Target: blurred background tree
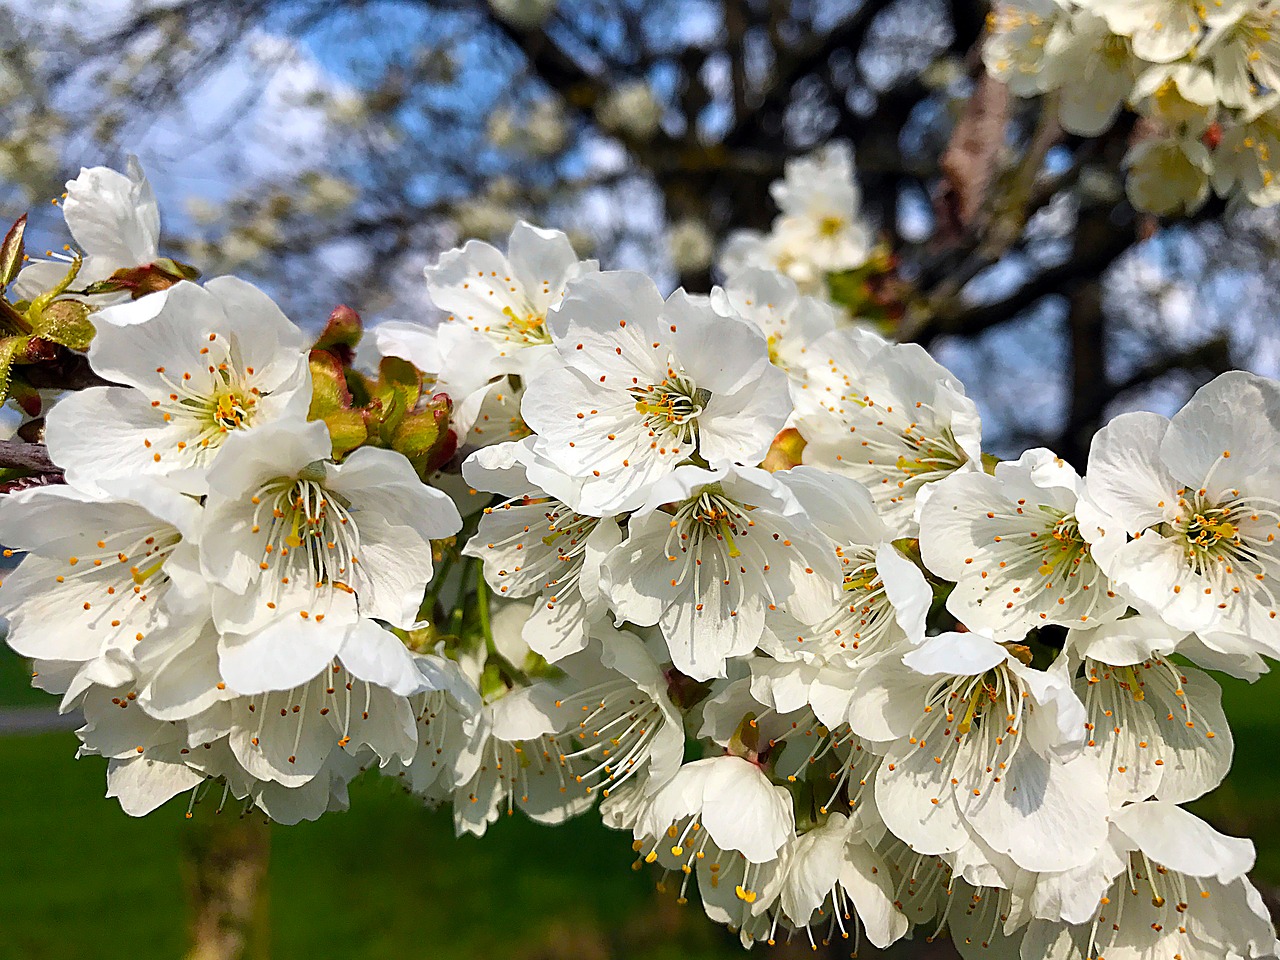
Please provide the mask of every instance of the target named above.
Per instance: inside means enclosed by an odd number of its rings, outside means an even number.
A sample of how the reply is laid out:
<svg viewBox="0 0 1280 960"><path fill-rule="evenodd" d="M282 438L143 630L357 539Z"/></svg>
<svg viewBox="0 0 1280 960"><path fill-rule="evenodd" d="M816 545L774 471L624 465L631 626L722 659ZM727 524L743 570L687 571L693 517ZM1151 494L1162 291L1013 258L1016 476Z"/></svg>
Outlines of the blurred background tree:
<svg viewBox="0 0 1280 960"><path fill-rule="evenodd" d="M1131 407L1175 408L1211 375L1234 366L1274 374L1280 366L1280 332L1267 295L1275 269L1276 216L1210 205L1191 222L1163 223L1134 213L1123 198L1120 162L1135 129L1123 121L1100 140L1063 135L1043 101L1013 100L983 74L977 51L989 5L981 0L250 0L151 2L60 0L35 10L11 3L0 11L0 204L6 217L55 194L81 163L117 163L136 151L159 187L169 248L210 275L233 270L257 278L303 321L347 300L371 317L429 315L419 269L442 250L469 236L500 240L519 216L570 232L581 251L611 268L638 267L695 291L709 288L715 252L734 228L766 228L775 213L767 188L789 158L837 137L855 146L865 208L893 259L877 290L898 336L924 343L961 376L982 407L992 449L1011 454L1044 442L1080 465L1088 438L1104 417ZM61 236L51 217L28 234Z"/></svg>
<svg viewBox="0 0 1280 960"><path fill-rule="evenodd" d="M988 449L1004 455L1047 444L1082 468L1089 438L1103 420L1128 408L1172 412L1216 373L1235 367L1280 374L1280 327L1271 295L1279 269L1276 214L1212 203L1191 220L1161 221L1133 212L1124 197L1120 160L1141 128L1123 120L1099 140L1064 135L1045 100L1014 100L984 73L978 52L989 8L983 0L56 0L36 6L0 0L0 218L10 221L32 206L31 248L63 242L59 212L48 203L83 163L122 166L126 154L138 153L161 197L167 250L211 275L233 271L259 281L300 322L318 325L337 301L356 305L368 320L431 316L420 268L469 236L500 241L518 217L569 232L580 252L611 268L644 268L668 288L710 289L717 252L733 229L766 229L776 212L768 188L789 159L835 138L854 145L866 212L883 244L873 272L857 279L890 335L924 344L959 375L983 411Z"/></svg>

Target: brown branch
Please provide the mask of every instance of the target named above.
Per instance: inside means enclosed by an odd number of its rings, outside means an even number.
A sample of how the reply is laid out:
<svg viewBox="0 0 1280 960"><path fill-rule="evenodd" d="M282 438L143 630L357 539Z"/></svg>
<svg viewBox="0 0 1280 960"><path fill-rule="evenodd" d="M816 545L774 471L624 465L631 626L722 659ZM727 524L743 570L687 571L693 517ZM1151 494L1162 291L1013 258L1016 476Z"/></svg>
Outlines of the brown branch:
<svg viewBox="0 0 1280 960"><path fill-rule="evenodd" d="M965 231L980 227L979 216L988 206L988 193L997 173L997 159L1003 145L1010 104L1008 87L985 72L976 80L976 87L954 129L951 140L941 159L943 178L936 197L935 206L942 242L955 242L962 238Z"/></svg>
<svg viewBox="0 0 1280 960"><path fill-rule="evenodd" d="M1233 369L1230 347L1226 337L1218 337L1187 349L1151 361L1111 388L1111 394L1113 398L1131 390L1146 386L1173 372L1185 370L1189 371L1198 370L1215 376Z"/></svg>
<svg viewBox="0 0 1280 960"><path fill-rule="evenodd" d="M924 343L940 335L974 335L1013 318L1049 296L1062 294L1071 284L1098 276L1134 244L1134 237L1131 231L1108 224L1109 229L1089 242L1080 244L1075 255L1064 263L1040 272L1003 299L990 303L942 308L930 317L924 317L914 324L904 339Z"/></svg>
<svg viewBox="0 0 1280 960"><path fill-rule="evenodd" d="M43 444L29 443L19 440L0 440L0 467L27 471L43 474L61 474L61 469L50 458Z"/></svg>

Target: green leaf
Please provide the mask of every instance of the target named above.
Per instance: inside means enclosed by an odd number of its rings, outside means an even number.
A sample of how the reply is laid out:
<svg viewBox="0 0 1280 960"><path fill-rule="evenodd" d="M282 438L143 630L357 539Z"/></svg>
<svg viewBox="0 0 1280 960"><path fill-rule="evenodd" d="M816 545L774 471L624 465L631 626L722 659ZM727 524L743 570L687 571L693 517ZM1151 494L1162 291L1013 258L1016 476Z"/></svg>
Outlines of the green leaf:
<svg viewBox="0 0 1280 960"><path fill-rule="evenodd" d="M58 300L51 303L39 313L31 317L33 333L42 338L78 351L87 350L95 334L94 326L89 319L90 309L86 304L76 300Z"/></svg>
<svg viewBox="0 0 1280 960"><path fill-rule="evenodd" d="M23 214L13 225L0 243L0 292L1 294L16 277L22 266L24 255L24 234L27 222L27 215Z"/></svg>

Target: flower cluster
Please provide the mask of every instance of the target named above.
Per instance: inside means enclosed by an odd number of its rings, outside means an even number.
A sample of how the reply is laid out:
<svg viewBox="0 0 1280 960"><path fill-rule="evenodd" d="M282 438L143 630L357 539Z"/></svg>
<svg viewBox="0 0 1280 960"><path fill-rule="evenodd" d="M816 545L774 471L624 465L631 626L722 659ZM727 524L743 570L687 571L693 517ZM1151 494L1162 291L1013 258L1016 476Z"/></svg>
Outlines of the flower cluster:
<svg viewBox="0 0 1280 960"><path fill-rule="evenodd" d="M1141 137L1127 156L1129 198L1138 209L1161 215L1197 211L1212 193L1266 207L1280 201L1280 13L1270 0L1001 0L991 14L984 57L988 71L1021 97L1052 95L1063 129L1082 136L1097 136L1109 129L1126 106L1148 120L1152 135Z"/></svg>
<svg viewBox="0 0 1280 960"><path fill-rule="evenodd" d="M313 393L306 338L267 296L243 280L222 276L202 284L170 276L168 286L135 299L91 286L66 294L94 301L94 335L87 355L92 371L110 384L69 394L49 411L43 436L67 483L22 489L0 499L0 542L26 556L0 587L0 612L9 620L8 643L35 663L35 683L85 714L81 752L109 757L108 790L129 813L141 814L209 780L287 823L345 805L347 782L365 765L411 762L417 743L413 697L443 689L469 703L471 694L450 661L411 651L393 630L412 629L433 570L432 540L456 534L462 521L449 496L422 483L405 455L365 446L336 463L326 424L307 420ZM145 180L97 168L70 182L64 215L85 256L72 264L101 288L153 268L159 217ZM19 273L17 287L40 286L55 262L38 262Z"/></svg>
<svg viewBox="0 0 1280 960"><path fill-rule="evenodd" d="M697 896L708 916L751 942L950 936L962 955L1068 960L1122 957L1275 958L1277 935L1249 879L1253 845L1218 833L1180 806L1215 788L1229 770L1233 744L1210 668L1253 678L1280 652L1280 385L1242 372L1218 377L1173 418L1128 413L1096 436L1084 478L1047 449L1001 463L982 453L979 413L959 382L922 350L852 327L777 271L743 268L709 297L661 293L647 277L578 261L564 235L518 224L505 251L473 241L425 271L432 300L449 315L437 325L382 323L378 381L350 366L351 329L331 326L312 349L264 295L237 280L181 281L128 302L95 308L90 365L114 385L70 394L50 411L45 440L68 483L23 489L0 500L0 541L27 555L0 588L12 647L37 661L37 682L84 710L83 751L110 757L109 790L134 814L211 783L285 821L343 805L351 776L373 765L431 804L450 804L458 831L480 835L505 811L552 825L590 810L632 836L637 868L653 863L681 903Z"/></svg>
<svg viewBox="0 0 1280 960"><path fill-rule="evenodd" d="M790 278L805 295L827 296L829 275L861 268L872 257L874 236L861 215L861 194L854 175L853 155L849 144L838 140L809 155L786 162L784 178L771 184L770 192L780 212L768 234L743 229L731 235L721 253L719 267L729 277L746 268L773 270Z"/></svg>

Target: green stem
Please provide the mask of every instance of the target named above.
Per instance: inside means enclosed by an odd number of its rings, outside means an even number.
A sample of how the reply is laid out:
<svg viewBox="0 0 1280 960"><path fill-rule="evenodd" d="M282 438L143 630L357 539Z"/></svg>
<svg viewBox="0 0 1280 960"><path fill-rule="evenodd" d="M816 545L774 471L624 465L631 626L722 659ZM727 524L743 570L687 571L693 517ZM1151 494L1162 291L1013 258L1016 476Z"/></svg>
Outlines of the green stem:
<svg viewBox="0 0 1280 960"><path fill-rule="evenodd" d="M482 563L477 563L476 594L478 618L485 640L487 650L491 653L495 652L495 648L491 626L489 598L488 587L483 575L483 567Z"/></svg>

